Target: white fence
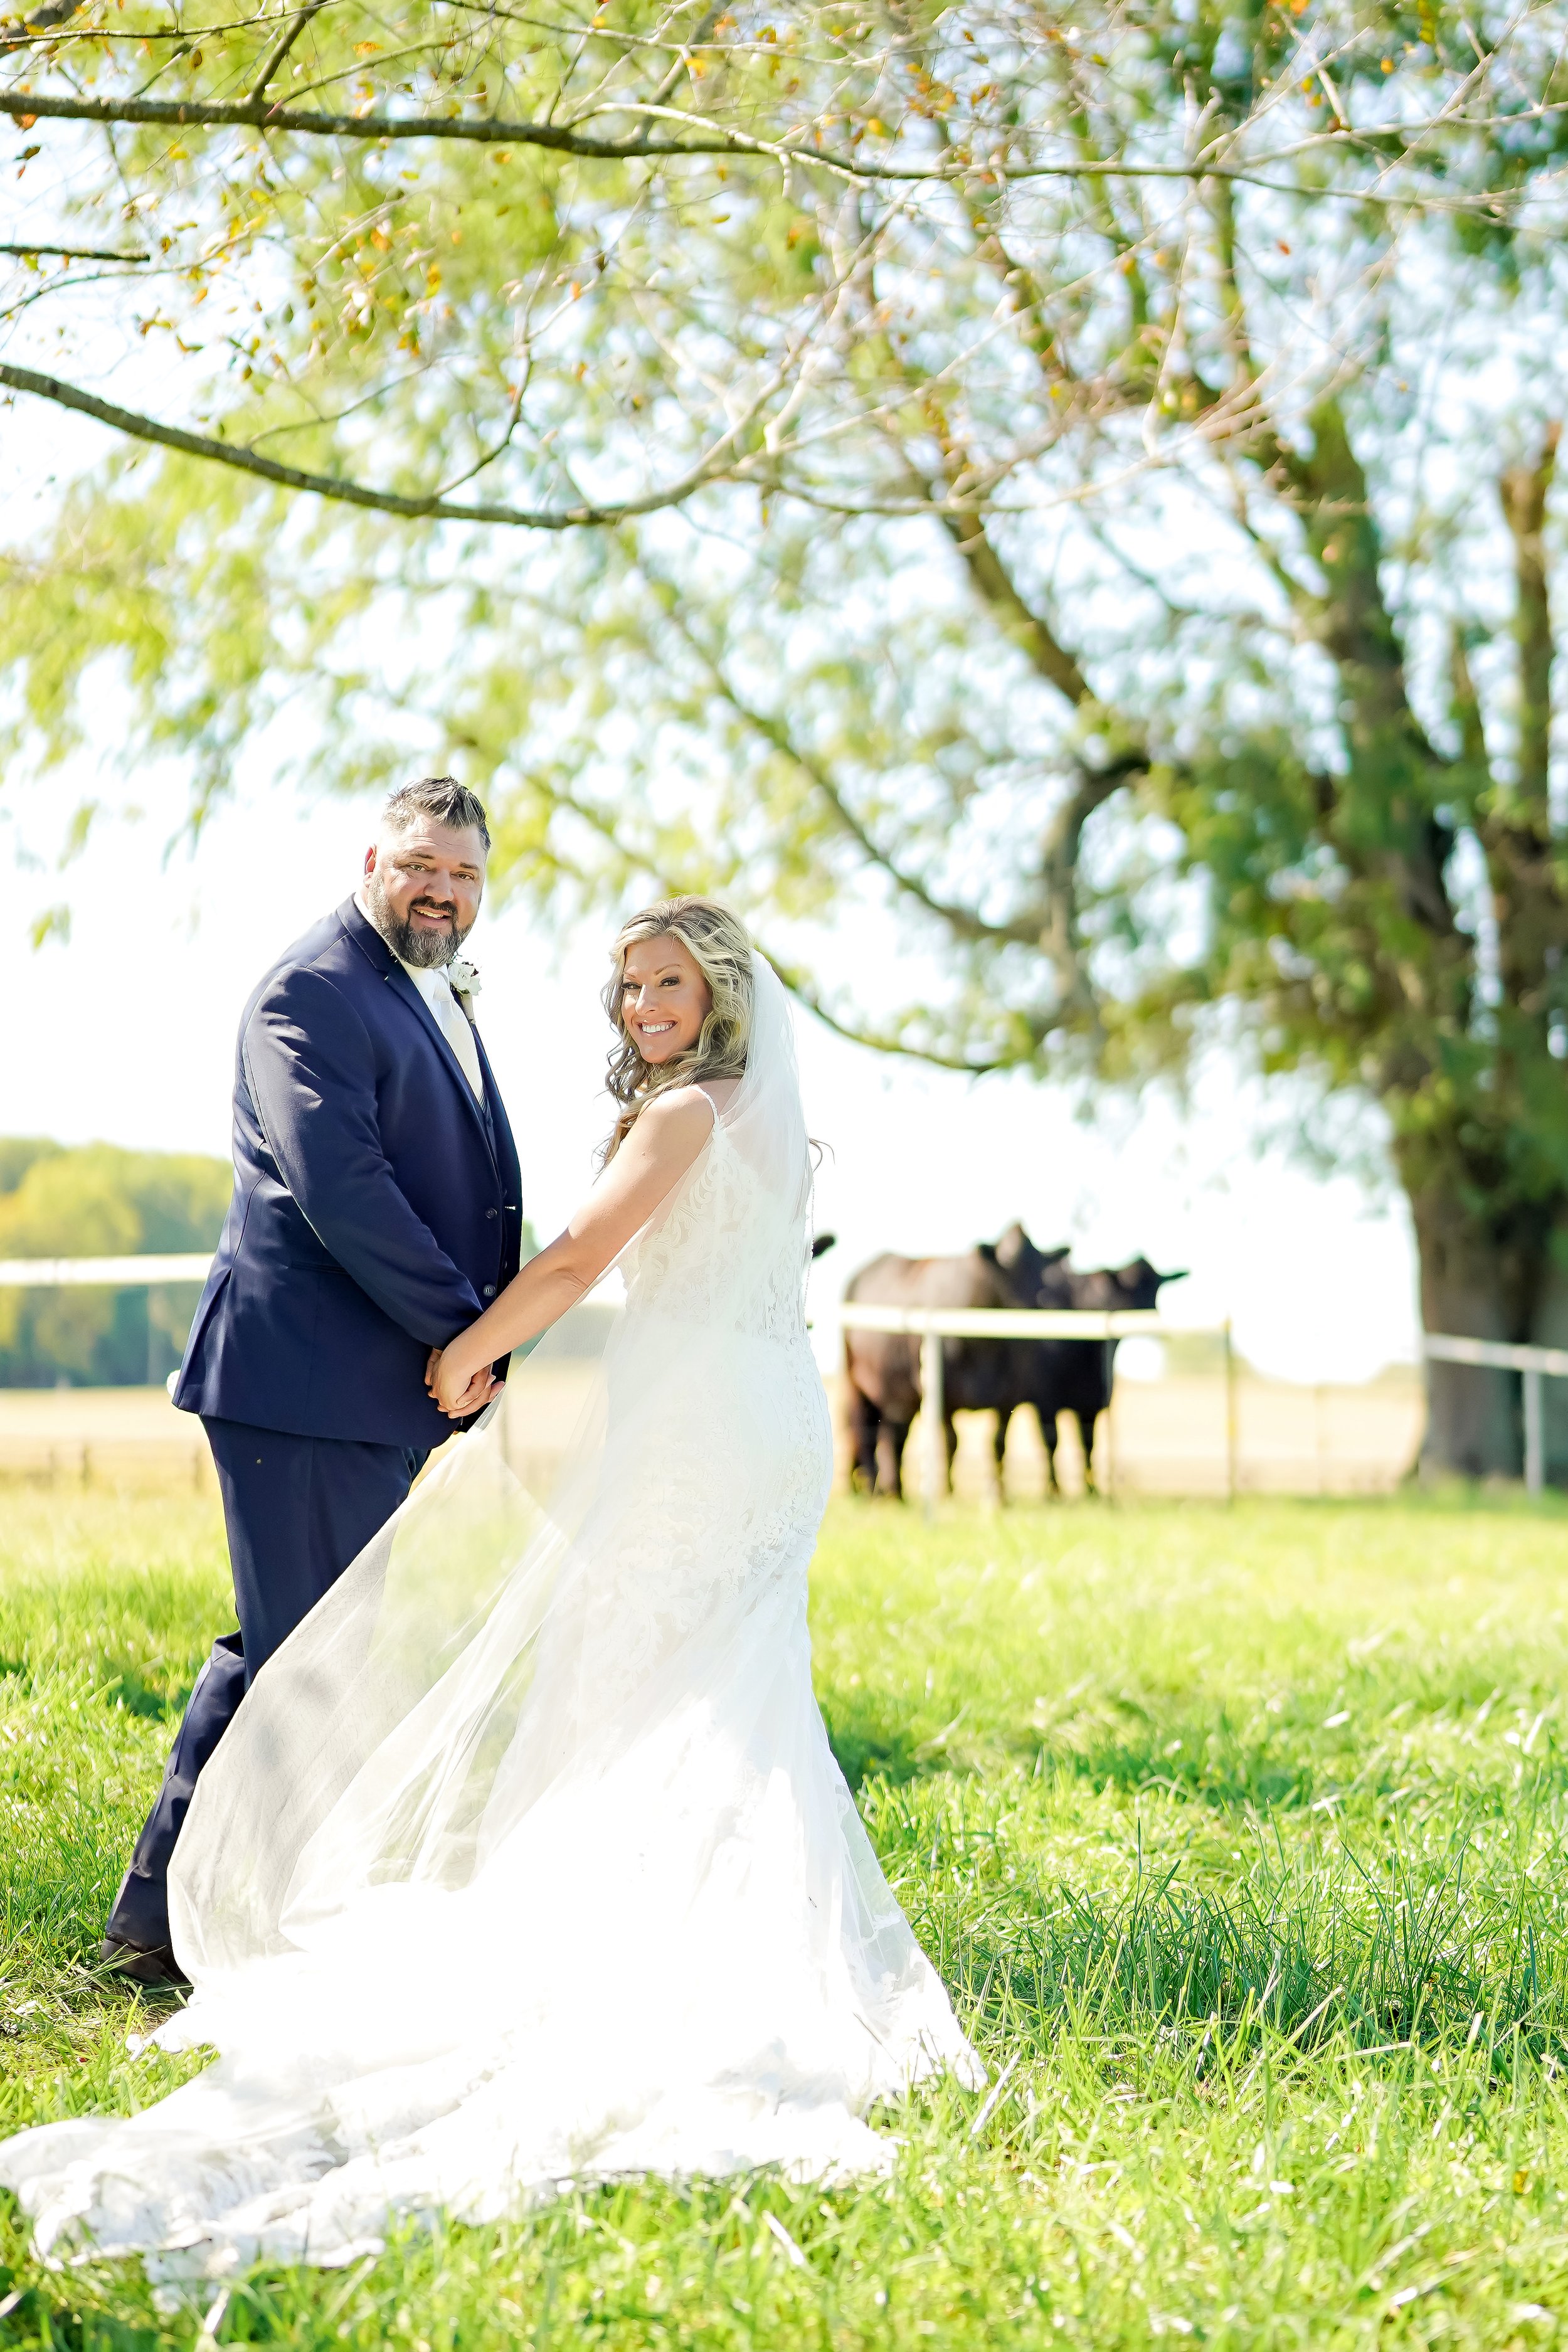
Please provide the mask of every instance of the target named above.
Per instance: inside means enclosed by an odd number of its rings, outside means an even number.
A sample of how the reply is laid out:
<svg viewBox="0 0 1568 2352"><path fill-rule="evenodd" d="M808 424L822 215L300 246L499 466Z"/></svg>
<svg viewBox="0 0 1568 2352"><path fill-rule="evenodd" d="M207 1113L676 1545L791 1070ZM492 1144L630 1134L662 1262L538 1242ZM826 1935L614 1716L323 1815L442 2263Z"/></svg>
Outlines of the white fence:
<svg viewBox="0 0 1568 2352"><path fill-rule="evenodd" d="M130 1287L174 1283L205 1283L212 1265L212 1253L178 1255L23 1260L0 1260L0 1287L50 1287L67 1286L97 1286Z"/></svg>
<svg viewBox="0 0 1568 2352"><path fill-rule="evenodd" d="M1026 1338L1110 1342L1139 1334L1174 1336L1176 1328L1153 1310L994 1309L910 1309L847 1300L819 1319L835 1321L841 1329L858 1329L920 1338L922 1435L925 1443L922 1486L926 1517L933 1515L937 1498L947 1493L948 1467L944 1418L944 1370L942 1340L946 1338L1006 1339ZM1235 1499L1237 1482L1237 1426L1235 1359L1230 1320L1215 1327L1180 1327L1184 1336L1218 1338L1223 1341L1226 1428L1226 1489L1227 1499ZM1110 1453L1105 1486L1109 1496L1115 1492L1114 1452Z"/></svg>
<svg viewBox="0 0 1568 2352"><path fill-rule="evenodd" d="M1210 1327L1174 1326L1155 1311L1046 1309L910 1309L846 1300L816 1318L844 1328L919 1337L925 1444L924 1487L928 1515L947 1483L942 1339L1030 1338L1110 1341L1135 1335L1219 1338L1223 1346L1226 1427L1226 1492L1234 1499L1237 1482L1236 1362L1230 1322ZM1522 1375L1525 1486L1533 1496L1544 1486L1543 1378L1568 1378L1568 1350L1427 1333L1421 1343L1426 1360L1518 1371ZM0 1261L0 1287L132 1286L205 1282L212 1263L210 1253ZM1114 1487L1114 1456L1106 1483Z"/></svg>
<svg viewBox="0 0 1568 2352"><path fill-rule="evenodd" d="M1525 1485L1530 1495L1540 1495L1544 1486L1544 1446L1542 1382L1544 1377L1568 1378L1568 1350L1429 1334L1423 1339L1424 1355L1431 1360L1521 1371L1522 1378Z"/></svg>

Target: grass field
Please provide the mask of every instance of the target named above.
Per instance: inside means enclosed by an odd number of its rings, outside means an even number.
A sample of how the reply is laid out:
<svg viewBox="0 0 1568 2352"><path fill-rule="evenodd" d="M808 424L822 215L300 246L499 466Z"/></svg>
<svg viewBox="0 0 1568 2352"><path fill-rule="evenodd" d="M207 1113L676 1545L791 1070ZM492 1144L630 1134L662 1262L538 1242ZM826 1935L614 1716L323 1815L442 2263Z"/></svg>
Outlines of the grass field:
<svg viewBox="0 0 1568 2352"><path fill-rule="evenodd" d="M206 2309L160 2316L134 2268L40 2273L12 2211L0 2221L0 2343L99 2347L260 2341L351 2347L1122 2347L1187 2336L1212 2346L1540 2346L1568 2337L1568 1513L1460 1498L1423 1502L1069 1507L988 1517L959 1507L933 1530L890 1507L834 1506L815 1577L817 1685L837 1747L888 1869L994 2072L987 2095L943 2088L888 2119L906 2143L889 2184L824 2194L775 2181L584 2194L503 2230L436 2231L343 2273L262 2272ZM0 1489L0 2128L96 2106L133 2107L178 2077L171 2061L124 2054L131 2003L85 1967L185 1690L223 1606L222 1547L213 1504L195 1495L39 1494ZM411 1970L410 2000L441 1997Z"/></svg>

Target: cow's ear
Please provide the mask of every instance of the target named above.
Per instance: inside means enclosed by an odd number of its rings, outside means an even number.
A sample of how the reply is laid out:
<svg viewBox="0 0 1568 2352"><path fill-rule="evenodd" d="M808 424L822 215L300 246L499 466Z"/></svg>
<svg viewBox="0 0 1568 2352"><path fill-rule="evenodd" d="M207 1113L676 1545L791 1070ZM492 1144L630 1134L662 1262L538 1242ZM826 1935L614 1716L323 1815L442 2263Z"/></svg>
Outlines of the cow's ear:
<svg viewBox="0 0 1568 2352"><path fill-rule="evenodd" d="M997 1263L997 1245L982 1241L977 1246L977 1255L986 1263L994 1265Z"/></svg>
<svg viewBox="0 0 1568 2352"><path fill-rule="evenodd" d="M1072 1244L1064 1244L1041 1253L1041 1262L1046 1266L1051 1266L1060 1264L1069 1256Z"/></svg>

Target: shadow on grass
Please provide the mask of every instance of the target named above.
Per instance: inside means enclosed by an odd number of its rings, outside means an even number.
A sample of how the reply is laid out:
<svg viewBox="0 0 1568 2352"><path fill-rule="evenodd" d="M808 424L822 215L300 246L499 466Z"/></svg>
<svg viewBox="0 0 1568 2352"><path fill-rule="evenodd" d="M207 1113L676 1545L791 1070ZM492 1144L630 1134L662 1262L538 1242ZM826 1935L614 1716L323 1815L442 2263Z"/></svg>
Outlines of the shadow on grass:
<svg viewBox="0 0 1568 2352"><path fill-rule="evenodd" d="M194 1684L182 1681L172 1689L151 1683L135 1664L106 1660L98 1695L107 1704L141 1717L176 1723L183 1717Z"/></svg>
<svg viewBox="0 0 1568 2352"><path fill-rule="evenodd" d="M820 1705L832 1751L851 1791L858 1792L873 1776L900 1787L920 1777L953 1769L944 1752L923 1747L915 1729L915 1707L889 1692L850 1693L837 1691L821 1694Z"/></svg>

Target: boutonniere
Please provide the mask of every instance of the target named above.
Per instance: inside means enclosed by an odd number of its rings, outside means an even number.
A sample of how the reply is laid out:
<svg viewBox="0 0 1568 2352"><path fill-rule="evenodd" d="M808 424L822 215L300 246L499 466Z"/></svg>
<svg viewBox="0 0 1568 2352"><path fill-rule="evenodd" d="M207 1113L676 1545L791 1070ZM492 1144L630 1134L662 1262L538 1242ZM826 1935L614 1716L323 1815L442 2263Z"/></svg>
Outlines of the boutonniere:
<svg viewBox="0 0 1568 2352"><path fill-rule="evenodd" d="M477 998L481 990L480 976L476 967L463 956L458 956L446 967L449 984L455 993L471 999Z"/></svg>

